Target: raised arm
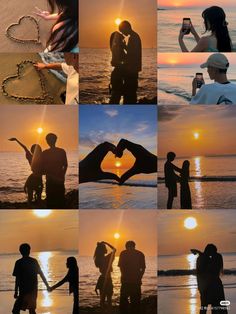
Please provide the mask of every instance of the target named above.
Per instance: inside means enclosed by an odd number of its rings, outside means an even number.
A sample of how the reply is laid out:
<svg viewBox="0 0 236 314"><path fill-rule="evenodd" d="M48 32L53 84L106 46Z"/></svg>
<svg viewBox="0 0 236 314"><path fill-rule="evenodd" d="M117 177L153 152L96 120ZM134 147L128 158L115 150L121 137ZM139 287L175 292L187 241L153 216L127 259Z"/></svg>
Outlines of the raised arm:
<svg viewBox="0 0 236 314"><path fill-rule="evenodd" d="M110 244L108 242L102 241L102 243L103 243L113 250L113 252L116 252L116 248L115 248Z"/></svg>
<svg viewBox="0 0 236 314"><path fill-rule="evenodd" d="M27 147L16 138L10 138L9 141L14 141L18 143L24 150L25 152L30 154L30 152Z"/></svg>

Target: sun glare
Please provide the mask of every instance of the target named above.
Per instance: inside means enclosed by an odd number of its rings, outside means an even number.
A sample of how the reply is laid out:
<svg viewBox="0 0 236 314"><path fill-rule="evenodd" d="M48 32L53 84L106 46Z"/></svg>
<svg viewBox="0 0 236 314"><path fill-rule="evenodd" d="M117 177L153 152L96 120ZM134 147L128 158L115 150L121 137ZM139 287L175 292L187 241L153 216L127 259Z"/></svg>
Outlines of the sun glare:
<svg viewBox="0 0 236 314"><path fill-rule="evenodd" d="M119 18L115 19L115 23L118 27L120 25L122 21L120 20L122 19Z"/></svg>
<svg viewBox="0 0 236 314"><path fill-rule="evenodd" d="M39 127L38 129L37 127L37 132L38 134L42 134L43 132L43 128Z"/></svg>
<svg viewBox="0 0 236 314"><path fill-rule="evenodd" d="M52 210L33 210L34 215L40 218L44 218L49 216L52 212Z"/></svg>
<svg viewBox="0 0 236 314"><path fill-rule="evenodd" d="M116 167L119 168L121 167L122 163L120 161L116 161L115 164Z"/></svg>
<svg viewBox="0 0 236 314"><path fill-rule="evenodd" d="M118 240L119 238L120 240L120 234L119 233L115 233L114 236L114 238Z"/></svg>
<svg viewBox="0 0 236 314"><path fill-rule="evenodd" d="M195 140L198 140L200 136L201 135L197 132L193 132L195 133L193 135Z"/></svg>
<svg viewBox="0 0 236 314"><path fill-rule="evenodd" d="M196 218L192 217L189 217L185 219L184 222L184 226L185 228L190 230L195 229L198 225Z"/></svg>

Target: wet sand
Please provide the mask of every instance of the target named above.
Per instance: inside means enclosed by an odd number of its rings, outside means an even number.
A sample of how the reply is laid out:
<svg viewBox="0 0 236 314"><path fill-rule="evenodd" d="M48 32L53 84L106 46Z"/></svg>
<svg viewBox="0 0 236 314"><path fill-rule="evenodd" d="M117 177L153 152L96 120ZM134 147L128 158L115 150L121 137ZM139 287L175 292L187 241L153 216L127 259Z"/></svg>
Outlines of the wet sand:
<svg viewBox="0 0 236 314"><path fill-rule="evenodd" d="M0 34L0 52L40 52L44 51L49 34L53 23L50 21L46 21L39 17L34 14L35 10L35 6L43 10L48 10L47 4L47 0L26 0L22 1L14 0L6 1L1 5ZM20 17L28 15L33 16L39 21L40 36L42 44L27 43L25 44L15 42L9 39L5 34L8 27L13 23L17 23ZM19 29L16 28L12 30L17 37L30 39L34 39L37 35L35 26L29 22L25 20L19 27Z"/></svg>
<svg viewBox="0 0 236 314"><path fill-rule="evenodd" d="M23 77L19 80L13 79L7 83L6 87L9 94L17 95L28 97L36 97L41 95L42 91L39 79L39 76L36 71L30 63L24 67ZM1 70L0 77L1 86L3 81L7 77L16 75L17 71L17 64L25 60L28 60L42 62L42 61L39 55L35 53L29 53L25 54L21 53L15 54L0 54L0 66ZM57 78L50 72L46 70L42 70L43 75L44 73L46 89L48 93L52 98L52 104L64 104L60 98L60 94L65 91L66 87L64 83ZM28 100L23 102L16 99L11 98L4 95L1 88L0 99L0 104L32 104L36 102ZM49 101L45 100L45 105Z"/></svg>

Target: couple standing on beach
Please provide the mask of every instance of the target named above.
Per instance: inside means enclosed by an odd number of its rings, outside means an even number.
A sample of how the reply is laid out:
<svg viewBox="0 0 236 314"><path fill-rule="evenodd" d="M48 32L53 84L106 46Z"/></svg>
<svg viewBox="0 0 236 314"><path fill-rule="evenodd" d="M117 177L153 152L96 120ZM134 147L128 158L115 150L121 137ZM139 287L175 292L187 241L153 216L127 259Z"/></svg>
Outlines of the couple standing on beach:
<svg viewBox="0 0 236 314"><path fill-rule="evenodd" d="M114 68L111 74L110 93L111 91L110 104L119 104L123 95L123 104L137 104L138 75L142 68L142 47L141 40L139 36L132 28L131 24L127 21L122 21L119 26L119 32L117 31L112 33L110 39L110 48L112 53L112 57L111 64ZM128 37L128 42L126 45L125 37Z"/></svg>
<svg viewBox="0 0 236 314"><path fill-rule="evenodd" d="M127 241L125 247L127 248L121 252L119 259L118 266L121 272L120 306L119 304L120 314L141 314L140 310L142 277L143 277L146 267L144 254L140 251L136 250L136 245L134 241ZM111 244L104 242L98 242L94 255L95 266L99 269L100 273L96 286L95 291L99 291L100 297L100 303L101 309L105 309L106 300L109 308L111 309L112 305L113 285L111 275L113 262L114 262L116 250ZM113 251L107 255L109 247Z"/></svg>
<svg viewBox="0 0 236 314"><path fill-rule="evenodd" d="M192 209L191 194L191 193L189 185L189 171L190 163L187 159L183 163L182 168L178 168L177 166L173 164L174 158L175 160L176 154L173 152L168 152L167 155L167 160L164 166L165 180L165 184L168 190L167 210L168 209L172 209L173 201L176 196L177 198L177 182L180 182L180 208L183 209ZM179 177L175 172L181 173Z"/></svg>
<svg viewBox="0 0 236 314"><path fill-rule="evenodd" d="M28 202L30 206L34 200L36 204L40 205L41 201L41 196L43 189L43 184L42 177L44 173L46 176L46 202L47 208L65 208L65 175L68 167L67 156L65 150L61 148L56 147L57 136L53 133L49 133L46 137L46 141L49 147L49 149L42 151L41 145L37 144L32 145L30 152L28 148L17 139L15 138L10 138L9 141L16 141L24 150L26 154L26 158L28 161L32 171L32 174L28 178L25 184L24 189L28 196Z"/></svg>
<svg viewBox="0 0 236 314"><path fill-rule="evenodd" d="M68 272L64 278L56 284L50 287L43 273L37 260L31 257L30 256L31 247L28 243L24 243L20 245L19 250L22 256L22 258L16 261L15 266L13 271L13 275L15 278L15 290L14 297L16 300L12 312L14 314L20 314L20 311L24 311L29 310L29 314L36 314L37 301L38 289L38 275L40 276L44 283L49 293L61 286L68 281L69 285L69 294L73 293L74 301L73 310L72 314L79 314L79 295L78 290L79 274L76 257L68 257L67 260L66 265L68 269Z"/></svg>

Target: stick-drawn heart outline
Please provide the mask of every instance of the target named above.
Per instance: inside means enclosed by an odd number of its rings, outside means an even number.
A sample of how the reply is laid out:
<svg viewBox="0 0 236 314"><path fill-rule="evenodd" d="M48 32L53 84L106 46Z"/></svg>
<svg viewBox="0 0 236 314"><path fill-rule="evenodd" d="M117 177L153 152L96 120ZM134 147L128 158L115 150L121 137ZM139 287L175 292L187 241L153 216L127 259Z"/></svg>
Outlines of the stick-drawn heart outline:
<svg viewBox="0 0 236 314"><path fill-rule="evenodd" d="M17 64L17 73L14 75L9 76L5 78L2 82L2 91L5 96L11 98L15 99L19 101L23 101L25 102L32 101L36 103L43 104L51 104L53 103L53 99L49 94L47 91L46 85L45 83L46 79L44 75L41 71L34 67L35 62L31 60L25 60ZM23 96L18 96L13 94L9 94L6 89L7 84L8 85L9 81L13 81L18 78L21 79L22 77L22 71L24 67L24 65L30 63L33 67L37 74L38 74L41 87L41 92L42 92L41 96L37 97Z"/></svg>
<svg viewBox="0 0 236 314"><path fill-rule="evenodd" d="M13 23L9 26L7 27L6 32L6 36L10 39L16 42L21 43L28 43L41 44L40 37L40 33L39 24L37 20L32 16L28 15L20 17L20 18L17 23ZM31 20L34 25L36 26L37 34L37 38L35 39L20 39L13 36L12 36L10 32L11 30L12 29L18 26L20 26L21 22L26 19L27 19Z"/></svg>

